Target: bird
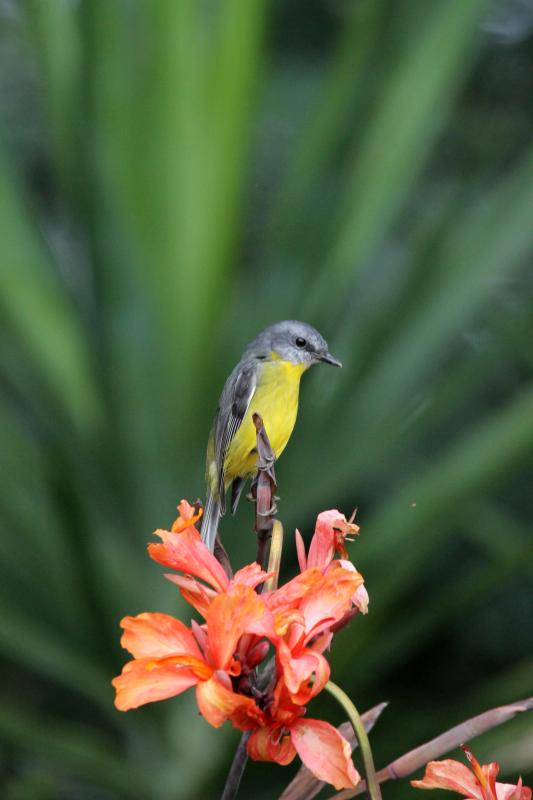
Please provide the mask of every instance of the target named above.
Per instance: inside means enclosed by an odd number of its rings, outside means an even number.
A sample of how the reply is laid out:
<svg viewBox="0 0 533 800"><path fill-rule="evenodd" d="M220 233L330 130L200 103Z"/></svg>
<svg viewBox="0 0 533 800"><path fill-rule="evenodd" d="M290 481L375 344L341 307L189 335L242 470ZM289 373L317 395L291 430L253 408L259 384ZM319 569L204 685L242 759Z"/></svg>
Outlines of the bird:
<svg viewBox="0 0 533 800"><path fill-rule="evenodd" d="M226 493L231 485L231 510L234 515L240 497L247 480L257 473L256 429L252 417L255 412L260 415L276 459L281 455L292 433L297 418L300 378L313 365L321 362L338 367L343 366L329 351L326 341L316 329L304 322L293 320L284 320L271 325L258 334L247 346L240 360L227 379L221 394L208 441L206 464L207 491L201 530L202 539L211 552L214 548L220 518L226 511Z"/></svg>

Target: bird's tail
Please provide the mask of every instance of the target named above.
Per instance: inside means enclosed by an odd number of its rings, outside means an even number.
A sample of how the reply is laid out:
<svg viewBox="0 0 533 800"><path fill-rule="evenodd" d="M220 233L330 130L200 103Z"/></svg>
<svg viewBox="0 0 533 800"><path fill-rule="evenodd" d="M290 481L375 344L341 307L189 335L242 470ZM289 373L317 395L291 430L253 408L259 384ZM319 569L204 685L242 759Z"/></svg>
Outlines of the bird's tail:
<svg viewBox="0 0 533 800"><path fill-rule="evenodd" d="M218 526L221 515L221 509L220 502L209 492L206 503L202 520L201 534L202 540L211 552L213 552L217 534Z"/></svg>

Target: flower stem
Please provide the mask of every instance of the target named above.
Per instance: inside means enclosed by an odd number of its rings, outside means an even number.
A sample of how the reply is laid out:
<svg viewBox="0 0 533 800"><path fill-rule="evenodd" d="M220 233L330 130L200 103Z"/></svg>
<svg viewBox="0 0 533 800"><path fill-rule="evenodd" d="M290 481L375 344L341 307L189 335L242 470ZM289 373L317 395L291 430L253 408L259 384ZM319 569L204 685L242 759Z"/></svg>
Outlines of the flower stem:
<svg viewBox="0 0 533 800"><path fill-rule="evenodd" d="M381 793L379 784L377 780L372 753L369 741L364 725L356 708L348 696L341 688L331 681L328 681L325 688L342 706L347 714L357 739L363 760L367 787L371 800L381 800Z"/></svg>
<svg viewBox="0 0 533 800"><path fill-rule="evenodd" d="M221 800L232 800L236 797L245 768L248 760L247 745L251 732L246 730L242 735L231 765L221 797Z"/></svg>

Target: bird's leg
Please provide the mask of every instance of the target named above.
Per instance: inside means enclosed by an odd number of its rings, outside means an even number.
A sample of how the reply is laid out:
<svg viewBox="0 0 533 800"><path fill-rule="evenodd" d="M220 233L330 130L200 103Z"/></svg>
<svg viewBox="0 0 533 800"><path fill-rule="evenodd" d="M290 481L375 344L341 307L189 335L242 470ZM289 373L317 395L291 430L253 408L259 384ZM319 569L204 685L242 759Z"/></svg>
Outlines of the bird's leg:
<svg viewBox="0 0 533 800"><path fill-rule="evenodd" d="M276 500L275 491L277 487L274 467L276 460L276 456L271 446L260 415L254 413L253 417L257 432L258 470L257 476L254 480L257 484L256 495L262 476L268 477L271 491L270 494L271 501L266 509L258 509L257 513L263 516L274 516L277 512ZM266 481L264 481L264 490L266 490Z"/></svg>
<svg viewBox="0 0 533 800"><path fill-rule="evenodd" d="M255 502L255 529L258 535L257 561L263 569L267 564L269 543L272 533L273 518L277 511L275 499L276 482L275 478L274 465L276 458L271 446L260 415L253 413L253 420L256 428L258 457L257 468L257 475L252 484L251 492Z"/></svg>
<svg viewBox="0 0 533 800"><path fill-rule="evenodd" d="M277 505L274 501L271 506L267 510L263 511L258 511L257 513L261 516L270 517L276 514L278 510Z"/></svg>
<svg viewBox="0 0 533 800"><path fill-rule="evenodd" d="M257 502L257 490L258 482L257 476L252 480L250 488L250 492L247 493L246 498L249 502L256 504ZM265 511L258 511L257 513L261 516L271 516L276 514L278 509L276 502L272 502L270 508ZM272 500L276 501L280 499L277 495L272 495Z"/></svg>
<svg viewBox="0 0 533 800"><path fill-rule="evenodd" d="M254 495L254 491L256 487L256 482L255 478L251 481L250 490L246 495L246 498L249 502L254 503L256 502L256 498Z"/></svg>

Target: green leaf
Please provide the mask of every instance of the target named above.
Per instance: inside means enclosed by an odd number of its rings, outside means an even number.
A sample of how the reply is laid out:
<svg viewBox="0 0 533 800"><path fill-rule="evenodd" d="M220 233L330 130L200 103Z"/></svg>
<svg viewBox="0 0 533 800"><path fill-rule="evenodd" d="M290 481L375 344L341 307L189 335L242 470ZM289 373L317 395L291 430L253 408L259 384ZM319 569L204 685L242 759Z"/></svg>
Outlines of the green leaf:
<svg viewBox="0 0 533 800"><path fill-rule="evenodd" d="M3 156L0 152L0 237L3 243L3 267L0 274L1 305L10 322L17 329L22 353L29 352L65 409L81 430L92 430L100 417L101 409L84 330L72 304L52 267L45 247L6 167Z"/></svg>
<svg viewBox="0 0 533 800"><path fill-rule="evenodd" d="M485 0L474 0L468 3L438 3L426 29L416 41L406 40L403 57L394 67L375 115L365 131L363 140L357 148L353 162L348 168L347 178L338 216L338 232L325 263L307 298L304 313L308 315L320 308L324 294L334 279L338 298L352 285L383 237L423 168L430 151L477 50L475 34L487 4Z"/></svg>
<svg viewBox="0 0 533 800"><path fill-rule="evenodd" d="M27 710L9 703L4 700L0 712L0 738L10 745L17 745L45 760L49 768L64 776L81 778L121 793L120 797L145 798L149 790L148 775L143 768L130 763L124 756L120 754L112 741L106 741L100 730L82 726L64 725L51 718L43 718Z"/></svg>

